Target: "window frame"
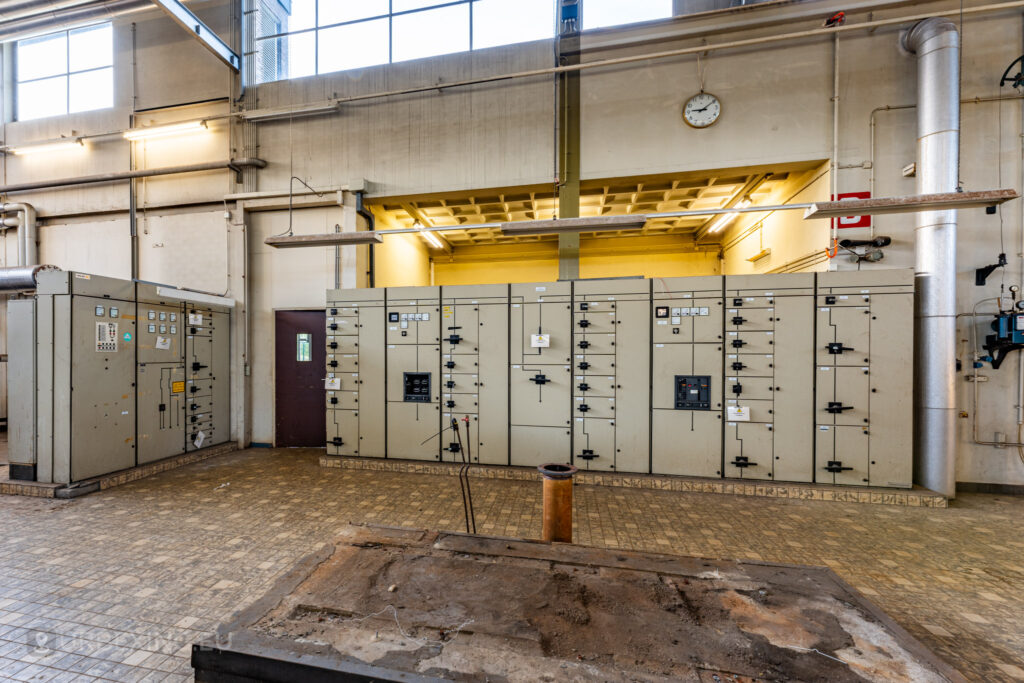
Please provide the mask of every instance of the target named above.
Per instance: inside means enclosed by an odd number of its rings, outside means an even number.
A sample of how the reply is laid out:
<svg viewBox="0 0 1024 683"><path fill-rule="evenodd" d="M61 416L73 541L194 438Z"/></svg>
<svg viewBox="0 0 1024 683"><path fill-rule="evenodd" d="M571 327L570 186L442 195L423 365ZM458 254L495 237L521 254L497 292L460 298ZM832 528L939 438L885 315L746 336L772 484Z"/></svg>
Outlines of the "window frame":
<svg viewBox="0 0 1024 683"><path fill-rule="evenodd" d="M29 121L113 108L113 101L107 106L71 112L71 81L73 76L109 70L111 75L112 87L114 74L113 22L107 21L37 35L14 41L14 121ZM40 40L63 35L65 46L65 60L64 71L46 76L21 80L18 75L19 63L22 43ZM24 84L36 83L61 77L65 78L65 111L26 119L20 117L21 87ZM111 32L111 59L109 64L101 66L75 70L71 69L71 33L90 30L109 25Z"/></svg>

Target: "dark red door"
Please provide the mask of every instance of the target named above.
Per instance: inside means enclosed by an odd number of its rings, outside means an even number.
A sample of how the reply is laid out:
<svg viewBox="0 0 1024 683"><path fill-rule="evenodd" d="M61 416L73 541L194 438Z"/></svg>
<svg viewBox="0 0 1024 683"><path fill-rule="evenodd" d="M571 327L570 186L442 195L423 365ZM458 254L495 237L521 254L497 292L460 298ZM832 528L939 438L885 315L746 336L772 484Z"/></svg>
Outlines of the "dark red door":
<svg viewBox="0 0 1024 683"><path fill-rule="evenodd" d="M325 311L277 311L275 320L276 430L275 445L279 447L324 447L326 439L326 395L324 387L326 352Z"/></svg>

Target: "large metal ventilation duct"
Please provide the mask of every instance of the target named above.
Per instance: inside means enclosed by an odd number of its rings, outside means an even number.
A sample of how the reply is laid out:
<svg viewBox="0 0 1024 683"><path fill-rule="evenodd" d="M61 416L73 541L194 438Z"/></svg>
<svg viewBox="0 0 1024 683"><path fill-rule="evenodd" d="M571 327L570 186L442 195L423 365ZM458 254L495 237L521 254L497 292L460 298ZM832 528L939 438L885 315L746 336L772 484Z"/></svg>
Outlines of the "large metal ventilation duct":
<svg viewBox="0 0 1024 683"><path fill-rule="evenodd" d="M916 214L915 411L915 465L919 484L950 497L955 495L956 435L955 384L957 211L921 211ZM959 184L959 36L953 21L933 17L919 22L903 36L903 47L918 57L918 80L917 193L924 194L955 192Z"/></svg>
<svg viewBox="0 0 1024 683"><path fill-rule="evenodd" d="M108 20L115 16L142 10L155 9L151 0L86 0L82 1L48 2L40 3L18 2L4 3L0 0L0 42L4 42L96 21Z"/></svg>
<svg viewBox="0 0 1024 683"><path fill-rule="evenodd" d="M49 265L35 265L33 266L25 266L4 268L0 268L0 292L36 290L37 285L37 277L39 273L44 271L59 270L57 267Z"/></svg>

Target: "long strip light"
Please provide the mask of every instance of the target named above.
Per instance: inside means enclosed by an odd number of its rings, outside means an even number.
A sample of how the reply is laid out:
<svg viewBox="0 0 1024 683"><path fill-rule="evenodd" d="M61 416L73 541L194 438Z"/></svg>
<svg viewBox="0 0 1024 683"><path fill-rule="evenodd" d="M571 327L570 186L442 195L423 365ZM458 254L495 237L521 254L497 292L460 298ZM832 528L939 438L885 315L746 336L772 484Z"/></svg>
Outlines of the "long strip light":
<svg viewBox="0 0 1024 683"><path fill-rule="evenodd" d="M168 137L199 132L207 130L207 126L206 121L201 120L190 122L180 123L161 126L156 126L132 129L127 131L123 134L124 138L132 141Z"/></svg>
<svg viewBox="0 0 1024 683"><path fill-rule="evenodd" d="M740 215L740 211L732 211L728 213L721 214L711 225L708 229L708 234L714 234L719 232ZM750 207L752 203L750 199L744 199L738 204L736 208L744 209Z"/></svg>
<svg viewBox="0 0 1024 683"><path fill-rule="evenodd" d="M74 150L80 150L84 149L84 142L80 139L72 139L74 140L59 141L55 142L32 145L19 146L7 149L11 153L20 156L42 153L49 153Z"/></svg>
<svg viewBox="0 0 1024 683"><path fill-rule="evenodd" d="M419 233L432 248L439 249L444 249L444 245L439 238L430 231L424 230L422 225L418 222L413 225L419 232Z"/></svg>

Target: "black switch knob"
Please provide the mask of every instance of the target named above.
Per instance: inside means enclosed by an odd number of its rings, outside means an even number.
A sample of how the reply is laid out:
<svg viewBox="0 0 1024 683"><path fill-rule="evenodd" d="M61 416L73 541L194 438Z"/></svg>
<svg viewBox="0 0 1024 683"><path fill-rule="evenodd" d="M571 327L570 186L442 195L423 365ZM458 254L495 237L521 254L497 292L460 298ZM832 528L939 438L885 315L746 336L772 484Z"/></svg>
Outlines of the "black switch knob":
<svg viewBox="0 0 1024 683"><path fill-rule="evenodd" d="M578 347L584 349L589 348L591 345L589 341L585 340L582 341L578 343Z"/></svg>
<svg viewBox="0 0 1024 683"><path fill-rule="evenodd" d="M850 410L854 408L854 406L844 406L842 402L828 402L828 405L825 411L831 414L840 414L846 410Z"/></svg>
<svg viewBox="0 0 1024 683"><path fill-rule="evenodd" d="M584 361L578 364L578 368L581 370L586 370L591 366L588 362Z"/></svg>
<svg viewBox="0 0 1024 683"><path fill-rule="evenodd" d="M738 395L742 393L742 385L738 383L733 385L732 390L734 394Z"/></svg>
<svg viewBox="0 0 1024 683"><path fill-rule="evenodd" d="M591 449L584 449L578 457L583 460L591 460L600 457Z"/></svg>
<svg viewBox="0 0 1024 683"><path fill-rule="evenodd" d="M340 446L343 445L343 441L341 437L334 437L332 440L332 444L336 446Z"/></svg>
<svg viewBox="0 0 1024 683"><path fill-rule="evenodd" d="M746 365L741 362L734 362L731 366L734 371L741 371L747 367Z"/></svg>
<svg viewBox="0 0 1024 683"><path fill-rule="evenodd" d="M531 378L530 377L530 381L534 382L539 385L542 385L550 381L544 374L538 374Z"/></svg>
<svg viewBox="0 0 1024 683"><path fill-rule="evenodd" d="M328 344L329 348L333 349L337 349L338 347L339 346L337 342L333 342L333 341Z"/></svg>
<svg viewBox="0 0 1024 683"><path fill-rule="evenodd" d="M579 392L580 391L584 392L589 390L589 384L585 383L582 383L578 385Z"/></svg>
<svg viewBox="0 0 1024 683"><path fill-rule="evenodd" d="M329 325L329 329L335 331L339 328L338 327L337 323L332 323Z"/></svg>
<svg viewBox="0 0 1024 683"><path fill-rule="evenodd" d="M454 345L459 343L463 339L458 334L453 334L448 337L444 340Z"/></svg>
<svg viewBox="0 0 1024 683"><path fill-rule="evenodd" d="M578 407L579 412L588 412L589 408L588 404L584 403L580 403Z"/></svg>
<svg viewBox="0 0 1024 683"><path fill-rule="evenodd" d="M745 322L745 318L741 316L734 316L732 319L732 324L735 325L741 325Z"/></svg>
<svg viewBox="0 0 1024 683"><path fill-rule="evenodd" d="M736 339L732 340L731 345L735 348L742 348L745 344L746 342L740 339Z"/></svg>
<svg viewBox="0 0 1024 683"><path fill-rule="evenodd" d="M336 360L332 360L330 361L329 362L329 366L332 367L338 367L338 363Z"/></svg>
<svg viewBox="0 0 1024 683"><path fill-rule="evenodd" d="M590 326L590 321L586 319L581 319L578 323L580 327L585 328Z"/></svg>
<svg viewBox="0 0 1024 683"><path fill-rule="evenodd" d="M332 397L330 398L330 402L332 405L336 405L338 402L338 398L336 397Z"/></svg>
<svg viewBox="0 0 1024 683"><path fill-rule="evenodd" d="M453 361L448 361L444 364L446 368L451 369L455 367L455 362Z"/></svg>
<svg viewBox="0 0 1024 683"><path fill-rule="evenodd" d="M445 383L445 387L449 388L454 388L455 386L455 382L450 380L446 382Z"/></svg>

